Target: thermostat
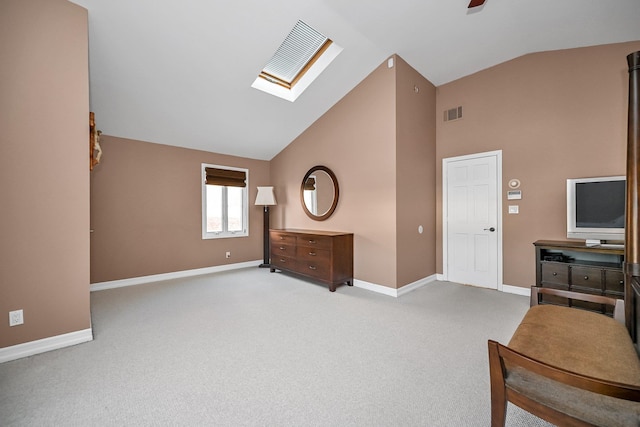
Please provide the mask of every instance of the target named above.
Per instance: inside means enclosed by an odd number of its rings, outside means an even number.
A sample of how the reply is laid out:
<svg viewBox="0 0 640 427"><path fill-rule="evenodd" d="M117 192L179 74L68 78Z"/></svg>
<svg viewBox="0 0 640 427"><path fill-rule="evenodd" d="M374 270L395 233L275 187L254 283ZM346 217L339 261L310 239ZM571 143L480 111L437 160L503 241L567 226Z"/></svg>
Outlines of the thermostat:
<svg viewBox="0 0 640 427"><path fill-rule="evenodd" d="M510 200L518 200L522 199L522 191L520 190L509 190L507 193L507 199Z"/></svg>
<svg viewBox="0 0 640 427"><path fill-rule="evenodd" d="M508 184L510 188L515 189L519 188L520 184L520 181L517 179L512 179L510 180L509 180Z"/></svg>

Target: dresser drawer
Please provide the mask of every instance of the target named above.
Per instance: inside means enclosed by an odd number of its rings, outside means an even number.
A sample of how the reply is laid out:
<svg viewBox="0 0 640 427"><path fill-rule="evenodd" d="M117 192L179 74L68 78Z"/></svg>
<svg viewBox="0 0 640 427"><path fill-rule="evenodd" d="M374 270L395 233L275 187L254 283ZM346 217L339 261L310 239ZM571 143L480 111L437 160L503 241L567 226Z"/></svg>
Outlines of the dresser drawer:
<svg viewBox="0 0 640 427"><path fill-rule="evenodd" d="M312 260L297 260L297 271L302 274L313 277L318 278L325 278L330 274L331 266L329 262L316 261Z"/></svg>
<svg viewBox="0 0 640 427"><path fill-rule="evenodd" d="M321 249L313 247L298 246L296 250L296 256L299 260L316 262L319 263L330 263L331 257L331 251L326 249Z"/></svg>
<svg viewBox="0 0 640 427"><path fill-rule="evenodd" d="M602 269L596 267L574 266L571 270L571 285L579 287L602 291Z"/></svg>
<svg viewBox="0 0 640 427"><path fill-rule="evenodd" d="M272 242L270 248L272 258L280 256L296 257L296 246L284 243Z"/></svg>
<svg viewBox="0 0 640 427"><path fill-rule="evenodd" d="M610 270L605 270L605 292L612 292L620 295L624 295L624 275L622 271Z"/></svg>
<svg viewBox="0 0 640 427"><path fill-rule="evenodd" d="M297 238L295 234L288 233L280 231L270 231L270 241L272 245L277 244L282 244L295 245Z"/></svg>
<svg viewBox="0 0 640 427"><path fill-rule="evenodd" d="M567 264L547 262L543 262L541 265L541 281L543 285L559 285L567 287L569 282L569 267Z"/></svg>
<svg viewBox="0 0 640 427"><path fill-rule="evenodd" d="M272 254L270 263L271 267L279 268L283 269L292 270L296 268L296 258L279 255L273 256Z"/></svg>
<svg viewBox="0 0 640 427"><path fill-rule="evenodd" d="M312 235L299 235L297 241L297 245L301 247L328 249L332 248L332 239L326 236Z"/></svg>

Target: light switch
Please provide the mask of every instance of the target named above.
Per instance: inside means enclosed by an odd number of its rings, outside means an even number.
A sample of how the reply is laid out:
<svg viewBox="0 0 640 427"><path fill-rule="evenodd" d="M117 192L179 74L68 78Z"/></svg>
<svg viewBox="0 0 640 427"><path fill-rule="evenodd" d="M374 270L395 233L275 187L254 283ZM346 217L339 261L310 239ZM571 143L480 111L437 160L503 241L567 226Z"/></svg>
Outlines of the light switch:
<svg viewBox="0 0 640 427"><path fill-rule="evenodd" d="M511 214L518 214L519 212L519 206L517 205L509 205L508 208L508 213Z"/></svg>

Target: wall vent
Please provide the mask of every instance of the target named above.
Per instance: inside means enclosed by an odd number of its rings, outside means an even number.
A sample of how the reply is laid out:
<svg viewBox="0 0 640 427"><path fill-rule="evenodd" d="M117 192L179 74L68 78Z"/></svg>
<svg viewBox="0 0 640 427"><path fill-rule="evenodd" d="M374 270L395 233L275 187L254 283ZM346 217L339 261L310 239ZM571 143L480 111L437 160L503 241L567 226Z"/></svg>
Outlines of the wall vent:
<svg viewBox="0 0 640 427"><path fill-rule="evenodd" d="M452 108L444 111L444 120L445 122L450 121L457 120L462 118L462 106L457 106L459 107Z"/></svg>

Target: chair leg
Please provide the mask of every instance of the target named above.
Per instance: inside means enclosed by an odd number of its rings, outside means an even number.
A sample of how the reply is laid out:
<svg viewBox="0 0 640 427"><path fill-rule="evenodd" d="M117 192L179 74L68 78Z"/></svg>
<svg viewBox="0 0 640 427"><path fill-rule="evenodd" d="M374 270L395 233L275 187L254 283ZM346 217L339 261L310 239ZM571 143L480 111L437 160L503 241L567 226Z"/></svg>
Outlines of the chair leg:
<svg viewBox="0 0 640 427"><path fill-rule="evenodd" d="M503 364L500 357L499 352L498 343L489 339L488 345L489 357L490 383L491 385L491 427L504 427L506 421L507 403L504 377L505 373Z"/></svg>

